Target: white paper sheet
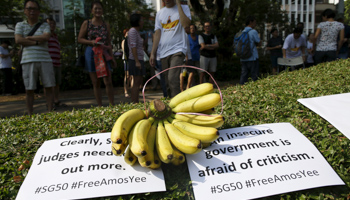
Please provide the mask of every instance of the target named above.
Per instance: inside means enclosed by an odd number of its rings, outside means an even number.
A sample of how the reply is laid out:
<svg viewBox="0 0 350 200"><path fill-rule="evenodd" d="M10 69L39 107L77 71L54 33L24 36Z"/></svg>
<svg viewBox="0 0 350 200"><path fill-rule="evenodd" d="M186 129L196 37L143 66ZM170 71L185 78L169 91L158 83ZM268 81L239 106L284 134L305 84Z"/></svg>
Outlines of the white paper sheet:
<svg viewBox="0 0 350 200"><path fill-rule="evenodd" d="M130 166L124 162L123 156L116 156L112 154L111 149L110 133L100 133L47 141L38 149L28 174L23 183L16 198L18 200L39 200L74 199L78 199L127 194L166 191L163 173L161 169L155 170L144 168L139 165L134 166Z"/></svg>
<svg viewBox="0 0 350 200"><path fill-rule="evenodd" d="M298 103L299 102L311 110L319 115L330 123L335 127L349 139L350 139L350 93L345 93L341 94L325 96L312 98L298 99Z"/></svg>
<svg viewBox="0 0 350 200"><path fill-rule="evenodd" d="M339 177L317 149L309 140L289 123L277 123L220 130L220 136L216 143L196 155L187 155L187 161L196 199L204 200L221 199L252 199L300 190L318 187L334 185L344 185L344 183Z"/></svg>

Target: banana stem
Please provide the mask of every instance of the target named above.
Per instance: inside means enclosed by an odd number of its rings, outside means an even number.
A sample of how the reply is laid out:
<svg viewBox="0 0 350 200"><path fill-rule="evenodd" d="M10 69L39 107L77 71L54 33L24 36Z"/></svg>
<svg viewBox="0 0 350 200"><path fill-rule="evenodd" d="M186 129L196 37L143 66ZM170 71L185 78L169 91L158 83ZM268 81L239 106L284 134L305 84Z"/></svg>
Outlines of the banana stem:
<svg viewBox="0 0 350 200"><path fill-rule="evenodd" d="M168 118L172 113L172 111L170 107L162 102L163 101L156 99L158 100L155 100L151 101L150 105L148 110L149 116L155 118L157 120L162 120Z"/></svg>

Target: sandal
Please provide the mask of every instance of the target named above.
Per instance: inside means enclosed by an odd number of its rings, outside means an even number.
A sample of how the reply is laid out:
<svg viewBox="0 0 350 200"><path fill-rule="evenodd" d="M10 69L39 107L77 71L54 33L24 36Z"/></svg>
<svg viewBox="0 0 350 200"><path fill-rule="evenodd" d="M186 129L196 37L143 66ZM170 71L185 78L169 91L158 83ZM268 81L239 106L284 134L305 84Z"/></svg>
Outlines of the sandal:
<svg viewBox="0 0 350 200"><path fill-rule="evenodd" d="M128 93L125 93L125 97L128 98L130 97Z"/></svg>

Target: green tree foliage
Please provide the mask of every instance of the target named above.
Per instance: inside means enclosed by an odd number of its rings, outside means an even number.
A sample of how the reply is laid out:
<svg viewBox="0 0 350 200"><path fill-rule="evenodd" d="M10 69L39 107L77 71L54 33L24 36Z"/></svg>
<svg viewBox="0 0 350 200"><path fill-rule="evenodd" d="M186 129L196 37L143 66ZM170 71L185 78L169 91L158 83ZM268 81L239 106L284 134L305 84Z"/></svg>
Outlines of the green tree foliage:
<svg viewBox="0 0 350 200"><path fill-rule="evenodd" d="M345 24L350 24L350 0L345 0L344 3L345 10L344 12L345 22L344 20Z"/></svg>
<svg viewBox="0 0 350 200"><path fill-rule="evenodd" d="M228 8L225 8L225 0L204 0L204 4L197 0L189 0L190 3L195 14L193 17L193 21L197 24L203 25L205 21L211 21L213 25L213 31L217 36L220 44L226 44L220 46L219 52L222 56L222 58L230 58L232 55L232 47L234 35L245 27L245 20L247 16L252 15L256 17L257 21L257 26L256 28L260 34L261 39L266 35L265 26L268 24L279 28L283 30L287 28L285 26L288 22L288 18L281 9L281 5L280 1L270 0L230 0Z"/></svg>
<svg viewBox="0 0 350 200"><path fill-rule="evenodd" d="M16 22L21 21L24 17L24 12L23 12L25 0L3 0L1 1L0 12L0 24L5 24L9 29L13 29L14 30ZM47 2L43 0L38 0L41 9L41 13L46 13L50 10L49 9Z"/></svg>

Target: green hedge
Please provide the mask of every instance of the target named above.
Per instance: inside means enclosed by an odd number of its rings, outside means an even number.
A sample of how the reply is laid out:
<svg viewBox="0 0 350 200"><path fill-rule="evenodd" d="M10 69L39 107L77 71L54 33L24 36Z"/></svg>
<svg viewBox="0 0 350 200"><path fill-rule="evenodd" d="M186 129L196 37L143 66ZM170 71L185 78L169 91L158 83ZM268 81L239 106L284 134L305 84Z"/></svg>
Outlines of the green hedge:
<svg viewBox="0 0 350 200"><path fill-rule="evenodd" d="M349 199L350 195L350 141L334 127L318 115L297 102L297 99L350 92L350 60L341 60L330 63L322 64L308 69L282 73L276 76L269 76L255 82L250 82L243 86L230 86L223 91L224 99L224 114L226 121L222 128L228 128L279 122L289 122L308 138L320 151L332 167L345 182L346 186L334 186L318 188L294 192L262 198L266 199ZM24 178L27 174L35 153L44 141L59 138L110 131L116 119L124 112L132 108L143 108L142 104L133 105L129 104L122 104L112 107L107 107L68 111L63 113L52 113L36 115L31 117L25 116L4 119L0 119L0 199L14 199ZM98 198L99 199L194 199L193 192L187 166L184 164L178 167L170 165L162 165L165 177L167 191L163 192ZM24 170L17 170L25 160L29 161Z"/></svg>

